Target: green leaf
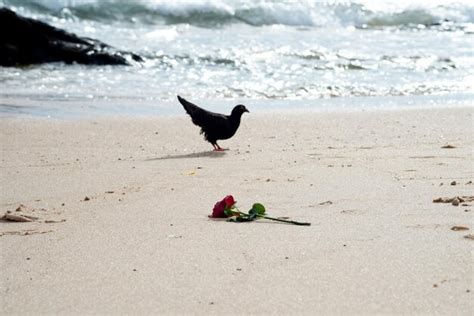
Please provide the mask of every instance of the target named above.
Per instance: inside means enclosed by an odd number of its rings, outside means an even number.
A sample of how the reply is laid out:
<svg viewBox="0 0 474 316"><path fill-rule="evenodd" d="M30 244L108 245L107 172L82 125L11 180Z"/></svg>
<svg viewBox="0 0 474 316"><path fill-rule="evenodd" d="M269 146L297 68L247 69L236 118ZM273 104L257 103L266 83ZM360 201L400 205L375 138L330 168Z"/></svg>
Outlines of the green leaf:
<svg viewBox="0 0 474 316"><path fill-rule="evenodd" d="M248 212L254 212L259 215L264 215L265 213L265 208L262 204L258 203L254 203L256 204L253 204L252 209Z"/></svg>

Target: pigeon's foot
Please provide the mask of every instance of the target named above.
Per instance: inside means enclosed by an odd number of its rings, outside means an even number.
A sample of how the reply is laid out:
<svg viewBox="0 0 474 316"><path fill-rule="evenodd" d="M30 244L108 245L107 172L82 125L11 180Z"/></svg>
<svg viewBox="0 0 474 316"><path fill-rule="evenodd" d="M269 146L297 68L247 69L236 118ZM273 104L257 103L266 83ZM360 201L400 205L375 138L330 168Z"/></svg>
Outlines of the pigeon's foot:
<svg viewBox="0 0 474 316"><path fill-rule="evenodd" d="M228 150L221 147L216 143L213 143L214 151L223 151Z"/></svg>

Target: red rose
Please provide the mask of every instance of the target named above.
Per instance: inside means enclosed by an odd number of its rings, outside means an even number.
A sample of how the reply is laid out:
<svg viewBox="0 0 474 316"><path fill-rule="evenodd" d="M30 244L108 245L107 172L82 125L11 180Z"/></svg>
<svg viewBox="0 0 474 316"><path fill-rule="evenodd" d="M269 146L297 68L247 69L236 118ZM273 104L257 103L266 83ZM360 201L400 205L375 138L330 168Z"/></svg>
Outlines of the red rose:
<svg viewBox="0 0 474 316"><path fill-rule="evenodd" d="M214 207L212 213L209 217L216 218L223 218L227 217L225 213L225 208L226 206L225 201L219 201L221 202L217 202Z"/></svg>
<svg viewBox="0 0 474 316"><path fill-rule="evenodd" d="M232 195L228 195L222 200L216 203L213 209L212 214L208 217L215 218L225 218L229 216L225 213L225 209L230 209L235 203L235 201Z"/></svg>
<svg viewBox="0 0 474 316"><path fill-rule="evenodd" d="M232 195L229 195L225 197L223 201L225 201L226 208L229 209L236 203Z"/></svg>

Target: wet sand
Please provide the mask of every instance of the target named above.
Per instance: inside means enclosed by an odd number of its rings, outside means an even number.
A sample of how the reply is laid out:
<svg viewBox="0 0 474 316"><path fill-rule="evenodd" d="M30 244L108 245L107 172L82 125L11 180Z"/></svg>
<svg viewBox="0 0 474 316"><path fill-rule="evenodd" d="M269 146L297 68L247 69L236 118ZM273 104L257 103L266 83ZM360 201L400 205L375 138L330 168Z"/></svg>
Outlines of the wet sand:
<svg viewBox="0 0 474 316"><path fill-rule="evenodd" d="M408 314L435 313L468 315L474 313L472 247L474 178L473 161L473 108L440 109L254 114L244 116L241 127L234 138L219 143L230 150L216 154L186 116L175 118L125 118L66 120L0 118L2 151L1 204L0 215L23 217L29 221L0 221L1 284L0 314L32 314L111 313L226 314L403 313ZM264 204L269 214L312 223L308 228L260 220L250 223L232 223L208 218L215 203L228 194L233 194L241 210L247 210L255 201Z"/></svg>

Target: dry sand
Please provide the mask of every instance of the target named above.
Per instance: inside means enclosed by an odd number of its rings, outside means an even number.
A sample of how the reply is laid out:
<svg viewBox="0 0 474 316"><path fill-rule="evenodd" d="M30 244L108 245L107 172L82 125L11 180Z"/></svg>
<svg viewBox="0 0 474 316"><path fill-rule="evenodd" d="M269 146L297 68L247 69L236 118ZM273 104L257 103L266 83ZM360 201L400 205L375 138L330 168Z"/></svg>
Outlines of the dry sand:
<svg viewBox="0 0 474 316"><path fill-rule="evenodd" d="M338 313L473 314L473 240L465 237L473 234L473 201L433 203L434 199L473 195L473 108L414 110L286 113L245 115L241 127L234 139L219 143L231 150L214 154L187 117L143 119L56 120L17 118L1 118L1 214L30 215L31 222L0 221L1 277L0 314L149 313L185 314L264 313L291 314ZM242 210L257 202L263 203L271 215L312 222L312 227L303 227L262 221L238 224L207 219L214 203L228 194L233 194Z"/></svg>

